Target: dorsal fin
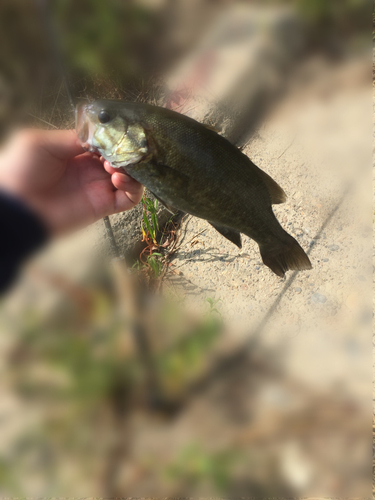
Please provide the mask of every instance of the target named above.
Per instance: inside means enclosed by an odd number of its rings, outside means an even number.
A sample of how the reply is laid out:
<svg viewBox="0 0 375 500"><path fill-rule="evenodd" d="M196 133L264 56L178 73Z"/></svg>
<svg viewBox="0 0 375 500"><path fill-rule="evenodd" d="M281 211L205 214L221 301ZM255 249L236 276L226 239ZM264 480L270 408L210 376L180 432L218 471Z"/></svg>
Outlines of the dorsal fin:
<svg viewBox="0 0 375 500"><path fill-rule="evenodd" d="M278 204L282 203L286 201L287 197L283 189L265 172L258 168L258 172L260 176L264 182L270 195L272 204Z"/></svg>
<svg viewBox="0 0 375 500"><path fill-rule="evenodd" d="M201 124L203 125L208 129L213 131L217 133L219 133L222 131L217 128L209 124L203 123Z"/></svg>

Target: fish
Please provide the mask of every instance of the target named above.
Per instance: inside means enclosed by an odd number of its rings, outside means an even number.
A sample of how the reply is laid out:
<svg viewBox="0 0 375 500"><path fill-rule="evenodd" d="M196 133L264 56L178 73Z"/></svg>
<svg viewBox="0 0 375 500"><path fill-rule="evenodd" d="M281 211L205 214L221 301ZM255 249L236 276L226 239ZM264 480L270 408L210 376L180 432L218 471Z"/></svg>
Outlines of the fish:
<svg viewBox="0 0 375 500"><path fill-rule="evenodd" d="M127 174L141 183L171 211L179 210L206 220L222 235L241 249L242 244L241 233L254 240L258 245L262 260L277 276L284 277L287 270L307 270L312 268L309 258L299 244L279 223L272 209L272 205L286 202L286 195L282 188L265 172L258 167L241 151L209 126L172 110L149 104L110 100L99 100L92 103L78 103L76 110L76 129L79 139L86 149L99 154L115 168L123 169Z"/></svg>

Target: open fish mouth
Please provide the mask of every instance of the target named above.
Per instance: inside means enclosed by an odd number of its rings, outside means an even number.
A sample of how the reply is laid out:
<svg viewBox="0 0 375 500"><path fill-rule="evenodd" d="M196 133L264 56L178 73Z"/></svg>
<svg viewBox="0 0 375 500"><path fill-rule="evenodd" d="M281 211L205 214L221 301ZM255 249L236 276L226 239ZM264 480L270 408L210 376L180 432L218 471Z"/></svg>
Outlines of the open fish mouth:
<svg viewBox="0 0 375 500"><path fill-rule="evenodd" d="M98 152L98 148L93 145L93 139L95 131L96 125L89 118L90 104L79 104L76 108L75 114L76 130L77 134L83 148L91 152Z"/></svg>
<svg viewBox="0 0 375 500"><path fill-rule="evenodd" d="M87 142L88 138L88 127L87 120L85 120L84 113L83 105L79 105L76 107L75 114L75 125L76 131L80 141L83 142Z"/></svg>

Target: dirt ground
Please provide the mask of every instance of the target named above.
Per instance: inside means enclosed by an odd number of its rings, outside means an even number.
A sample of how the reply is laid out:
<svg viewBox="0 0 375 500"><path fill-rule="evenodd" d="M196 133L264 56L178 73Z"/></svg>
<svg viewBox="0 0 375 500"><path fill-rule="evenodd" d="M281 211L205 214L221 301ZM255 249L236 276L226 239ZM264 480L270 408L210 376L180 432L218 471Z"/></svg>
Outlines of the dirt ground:
<svg viewBox="0 0 375 500"><path fill-rule="evenodd" d="M216 443L245 442L244 433L250 432L252 442L255 433L269 432L271 425L264 415L271 413L279 423L284 409L291 419L296 406L311 415L319 408L343 415L337 397L357 407L359 422L369 409L370 382L371 252L371 175L369 169L371 154L367 136L371 121L368 106L370 96L368 86L363 84L363 65L352 62L335 69L315 60L318 70L307 86L299 82L287 98L282 101L246 146L244 152L281 185L288 195L287 203L273 207L279 220L309 254L313 267L311 271L289 273L281 280L262 264L257 245L243 236L243 248L239 250L214 230L207 222L188 216L183 220L181 248L174 257L163 288L197 307L208 297L217 300L227 326L226 336L222 340L222 352L233 356L235 384L226 383L220 409L212 400L212 390L197 398L188 412L169 427L146 430L139 444L139 450L149 450L146 439L165 442L169 453L184 442L196 441L210 443L213 436ZM296 444L295 423L289 423L281 431L290 437L280 446L281 474L294 491L314 494L327 488L339 495L340 487L348 492L353 485L340 474L333 479L327 471L329 459L350 454L335 432L327 436L323 448L310 454ZM252 362L235 361L240 353L254 355L258 348L261 353L257 359L269 366L274 355L282 367L282 375L260 377L259 384L252 385L259 375ZM344 425L349 436L356 419L348 418ZM323 425L319 419L310 428L310 438ZM341 470L350 470L355 464L349 458ZM148 489L136 488L137 494L147 494ZM252 420L250 428L237 422ZM247 391L255 391L247 400ZM331 458L327 459L327 449L331 450ZM327 396L331 403L321 401Z"/></svg>
<svg viewBox="0 0 375 500"><path fill-rule="evenodd" d="M290 323L299 323L299 318L333 316L355 307L356 287L362 288L369 279L369 243L371 236L371 221L368 214L371 201L366 189L370 180L366 162L369 151L363 128L368 125L366 109L368 96L366 88L358 89L358 78L353 80L346 78L352 73L361 71L357 68L342 68L340 73L327 75L306 89L302 87L276 109L243 151L258 165L268 173L283 187L288 197L285 204L274 206L274 211L284 228L294 236L309 255L313 266L312 270L293 274L289 272L285 279L280 279L262 264L257 245L243 235L243 247L240 251L204 221L189 217L184 220L185 243L174 258L172 269L177 275L169 275L170 283L177 281L189 283L189 294L198 295L203 293L221 300L222 307L236 319L249 322L254 315L266 312L288 283L289 287L283 298L283 314L290 317ZM333 86L341 89L340 94L333 92Z"/></svg>
<svg viewBox="0 0 375 500"><path fill-rule="evenodd" d="M244 152L282 186L288 197L286 203L273 207L278 219L309 254L313 267L311 271L290 273L282 280L263 265L255 242L243 236L243 247L240 251L204 221L187 215L181 229L181 246L173 259L163 285L164 292L183 299L190 307L201 307L207 297L216 300L226 328L217 351L230 362L220 368L226 377L218 376L192 396L184 411L170 419L159 419L134 410L126 426L132 442L130 456L121 469L118 490L132 496L184 495L184 484L165 483L164 470L184 447L196 442L213 452L233 447L250 455L250 461L239 460L250 470L234 469L238 495L256 491L253 481L266 473L259 496L301 495L336 494L352 489L355 493L366 490L365 481L355 477L355 471L362 470L363 441L354 447L353 437L365 434L369 412L371 337L369 323L371 316L371 176L368 167L372 157L367 134L372 122L369 110L370 95L363 76L366 67L354 61L336 67L312 60L313 78L303 76L267 118L245 147ZM46 251L33 266L64 273L74 280L82 280L93 271L92 255L108 258L108 242L104 241L104 225L100 222ZM16 316L21 301L37 305L42 297L45 310L53 308L59 296L48 286L35 287L29 283L16 289L5 306L8 317ZM136 211L111 217L120 246L129 245L129 238L137 240L141 235ZM74 468L67 465L66 475L71 485L64 494L88 496L91 485L74 483ZM26 424L18 408L18 420L3 425L3 435L15 435ZM200 495L213 494L211 484L188 490ZM1 349L6 351L12 342L11 330L2 337ZM275 458L269 464L262 461L267 454ZM188 475L186 487L193 488ZM4 387L4 408L8 402ZM267 472L276 484L269 484ZM301 435L307 436L302 446Z"/></svg>

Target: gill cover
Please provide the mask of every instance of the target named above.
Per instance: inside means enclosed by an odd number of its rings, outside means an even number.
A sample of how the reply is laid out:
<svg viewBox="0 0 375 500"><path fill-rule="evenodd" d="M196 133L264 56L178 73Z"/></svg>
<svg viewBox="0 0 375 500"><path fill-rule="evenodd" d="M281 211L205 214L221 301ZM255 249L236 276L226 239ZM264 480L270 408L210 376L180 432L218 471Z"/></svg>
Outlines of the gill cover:
<svg viewBox="0 0 375 500"><path fill-rule="evenodd" d="M121 117L117 117L113 121L99 127L97 127L94 137L93 146L99 145L100 151L104 158L110 162L112 166L116 168L123 167L127 165L137 163L146 157L148 152L148 147L146 135L142 125L135 123L129 125L125 130L124 121ZM106 146L100 148L100 145Z"/></svg>

